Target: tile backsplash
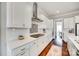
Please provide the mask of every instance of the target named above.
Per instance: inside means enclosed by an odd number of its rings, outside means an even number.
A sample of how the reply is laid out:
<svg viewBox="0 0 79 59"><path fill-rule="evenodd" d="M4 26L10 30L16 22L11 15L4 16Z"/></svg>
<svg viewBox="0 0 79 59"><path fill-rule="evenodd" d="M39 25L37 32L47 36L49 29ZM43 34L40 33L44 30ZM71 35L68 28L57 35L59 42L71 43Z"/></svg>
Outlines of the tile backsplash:
<svg viewBox="0 0 79 59"><path fill-rule="evenodd" d="M13 40L17 39L19 35L28 35L29 33L29 29L7 29L6 32L6 36L7 40Z"/></svg>

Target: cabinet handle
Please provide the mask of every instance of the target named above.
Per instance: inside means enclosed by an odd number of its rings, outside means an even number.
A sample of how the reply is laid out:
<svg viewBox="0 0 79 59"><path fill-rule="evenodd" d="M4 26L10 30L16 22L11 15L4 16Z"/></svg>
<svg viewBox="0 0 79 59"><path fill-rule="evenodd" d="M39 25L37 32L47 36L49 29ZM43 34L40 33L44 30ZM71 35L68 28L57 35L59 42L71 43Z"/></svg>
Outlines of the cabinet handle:
<svg viewBox="0 0 79 59"><path fill-rule="evenodd" d="M20 50L22 51L26 49L24 48L22 49Z"/></svg>
<svg viewBox="0 0 79 59"><path fill-rule="evenodd" d="M22 53L20 54L22 55L26 53L24 52Z"/></svg>
<svg viewBox="0 0 79 59"><path fill-rule="evenodd" d="M26 53L24 52L22 52L16 55L17 56L22 55Z"/></svg>

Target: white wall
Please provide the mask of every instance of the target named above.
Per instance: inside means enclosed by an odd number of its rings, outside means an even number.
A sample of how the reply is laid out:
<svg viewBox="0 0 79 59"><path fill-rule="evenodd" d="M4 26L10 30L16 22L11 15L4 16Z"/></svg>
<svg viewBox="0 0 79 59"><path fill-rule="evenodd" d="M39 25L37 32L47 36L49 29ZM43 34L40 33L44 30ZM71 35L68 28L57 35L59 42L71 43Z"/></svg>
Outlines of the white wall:
<svg viewBox="0 0 79 59"><path fill-rule="evenodd" d="M1 54L1 2L0 4L0 56Z"/></svg>
<svg viewBox="0 0 79 59"><path fill-rule="evenodd" d="M5 3L1 3L1 55L6 55L6 49L7 51L6 47L7 43L6 45L6 3L4 2Z"/></svg>

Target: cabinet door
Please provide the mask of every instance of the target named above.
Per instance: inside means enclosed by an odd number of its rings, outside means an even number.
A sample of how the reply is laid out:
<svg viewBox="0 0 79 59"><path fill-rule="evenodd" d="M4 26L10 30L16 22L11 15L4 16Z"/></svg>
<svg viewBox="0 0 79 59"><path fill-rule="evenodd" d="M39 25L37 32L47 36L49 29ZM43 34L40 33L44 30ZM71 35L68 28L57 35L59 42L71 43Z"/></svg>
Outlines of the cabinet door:
<svg viewBox="0 0 79 59"><path fill-rule="evenodd" d="M76 56L76 53L77 49L76 48L70 40L68 42L68 49L71 56Z"/></svg>
<svg viewBox="0 0 79 59"><path fill-rule="evenodd" d="M46 28L46 24L45 26L44 22L42 22L38 24L38 28Z"/></svg>
<svg viewBox="0 0 79 59"><path fill-rule="evenodd" d="M52 27L50 25L50 21L48 19L46 23L47 24L47 28L48 28Z"/></svg>
<svg viewBox="0 0 79 59"><path fill-rule="evenodd" d="M19 53L16 55L14 56L29 56L29 51L28 50L30 49L26 49L26 51L23 51Z"/></svg>
<svg viewBox="0 0 79 59"><path fill-rule="evenodd" d="M42 20L43 20L42 25L40 22L40 28L47 28L48 26L47 27L48 23L48 19L45 15L41 14L38 13L38 18Z"/></svg>
<svg viewBox="0 0 79 59"><path fill-rule="evenodd" d="M8 14L8 18L7 23L8 23L8 27L21 27L19 28L23 27L21 28L26 28L30 27L31 23L31 17L32 11L31 13L32 8L29 8L33 6L28 7L29 5L24 2L10 2L12 3L8 3L7 8L8 12L7 10ZM29 17L29 15L30 15L30 16ZM10 24L9 25L9 23L10 23Z"/></svg>
<svg viewBox="0 0 79 59"><path fill-rule="evenodd" d="M40 54L42 52L43 48L43 44L41 43L43 43L41 38L39 38L38 41L38 54Z"/></svg>
<svg viewBox="0 0 79 59"><path fill-rule="evenodd" d="M13 18L13 9L14 11L13 4L11 3L7 3L7 27L13 27L14 26L13 23L14 23Z"/></svg>
<svg viewBox="0 0 79 59"><path fill-rule="evenodd" d="M25 15L26 13L25 25L26 28L31 28L32 24L31 20L32 22L33 10L32 6L34 5L27 5L25 11L26 9Z"/></svg>
<svg viewBox="0 0 79 59"><path fill-rule="evenodd" d="M79 23L79 15L77 16L75 16L75 22L78 23Z"/></svg>
<svg viewBox="0 0 79 59"><path fill-rule="evenodd" d="M42 38L41 36L38 40L38 54L40 54L44 49L47 45L46 44L46 39L44 35Z"/></svg>
<svg viewBox="0 0 79 59"><path fill-rule="evenodd" d="M64 28L74 28L74 23L75 25L74 18L75 17L70 17L72 18L68 18L64 19Z"/></svg>
<svg viewBox="0 0 79 59"><path fill-rule="evenodd" d="M69 28L74 28L75 24L74 19L74 17L70 18L69 19Z"/></svg>
<svg viewBox="0 0 79 59"><path fill-rule="evenodd" d="M69 28L68 23L69 25L69 21L67 17L65 20L64 18L64 28Z"/></svg>
<svg viewBox="0 0 79 59"><path fill-rule="evenodd" d="M46 28L46 24L45 21L46 19L44 15L43 14L39 14L38 17L40 19L44 21L39 23L39 28Z"/></svg>
<svg viewBox="0 0 79 59"><path fill-rule="evenodd" d="M50 23L50 25L49 25L52 30L53 30L53 19L49 20Z"/></svg>
<svg viewBox="0 0 79 59"><path fill-rule="evenodd" d="M25 44L27 45L24 45L20 47L16 48L12 50L12 55L17 56L29 56L29 44Z"/></svg>
<svg viewBox="0 0 79 59"><path fill-rule="evenodd" d="M37 42L38 44L37 40L30 43L30 56L37 56L38 54L38 46Z"/></svg>
<svg viewBox="0 0 79 59"><path fill-rule="evenodd" d="M25 25L25 21L26 17L25 13L26 9L25 10L26 5L24 3L20 2L14 2L12 3L11 3L13 10L12 12L13 16L13 23L14 27L24 27Z"/></svg>

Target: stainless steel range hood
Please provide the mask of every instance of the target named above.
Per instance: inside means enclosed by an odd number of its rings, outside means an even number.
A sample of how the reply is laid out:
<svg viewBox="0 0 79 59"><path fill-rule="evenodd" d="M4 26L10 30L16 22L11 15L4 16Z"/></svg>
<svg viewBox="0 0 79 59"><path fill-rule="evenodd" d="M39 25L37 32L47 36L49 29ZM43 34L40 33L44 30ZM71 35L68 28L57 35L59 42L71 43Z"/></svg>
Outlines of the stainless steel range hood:
<svg viewBox="0 0 79 59"><path fill-rule="evenodd" d="M38 6L36 2L34 2L33 5L33 14L32 21L39 22L43 22L43 20L40 20L37 16L37 8Z"/></svg>

